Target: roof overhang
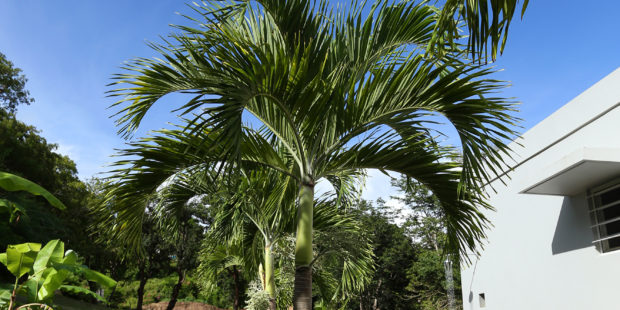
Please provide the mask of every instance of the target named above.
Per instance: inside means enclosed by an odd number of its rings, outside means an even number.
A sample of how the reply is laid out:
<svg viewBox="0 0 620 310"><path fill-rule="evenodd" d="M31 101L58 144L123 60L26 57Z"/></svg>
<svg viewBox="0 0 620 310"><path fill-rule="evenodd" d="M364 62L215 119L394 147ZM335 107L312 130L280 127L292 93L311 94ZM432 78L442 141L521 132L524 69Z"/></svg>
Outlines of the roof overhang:
<svg viewBox="0 0 620 310"><path fill-rule="evenodd" d="M536 182L531 182L527 188L521 191L521 193L532 194L553 195L570 196L582 193L615 177L620 176L620 149L582 148L566 156L543 171L542 175L538 174L533 178Z"/></svg>

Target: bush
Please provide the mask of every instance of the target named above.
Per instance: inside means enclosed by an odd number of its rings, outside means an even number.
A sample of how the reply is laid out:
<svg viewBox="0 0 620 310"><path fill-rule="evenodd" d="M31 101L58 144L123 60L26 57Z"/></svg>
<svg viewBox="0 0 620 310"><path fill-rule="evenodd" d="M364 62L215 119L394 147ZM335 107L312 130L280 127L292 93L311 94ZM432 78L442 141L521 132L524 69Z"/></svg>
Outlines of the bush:
<svg viewBox="0 0 620 310"><path fill-rule="evenodd" d="M258 281L254 281L249 284L247 295L248 299L246 302L246 310L262 310L269 309L269 297L268 293L261 288L261 284Z"/></svg>

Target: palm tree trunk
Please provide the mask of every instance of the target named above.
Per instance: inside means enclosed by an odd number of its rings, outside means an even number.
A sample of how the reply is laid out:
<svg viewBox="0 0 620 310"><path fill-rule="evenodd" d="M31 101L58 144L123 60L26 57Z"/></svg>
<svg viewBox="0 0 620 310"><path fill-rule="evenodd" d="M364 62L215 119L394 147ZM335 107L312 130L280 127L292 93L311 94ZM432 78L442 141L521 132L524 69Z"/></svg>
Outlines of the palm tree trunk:
<svg viewBox="0 0 620 310"><path fill-rule="evenodd" d="M167 306L166 310L173 310L176 304L179 294L182 285L184 281L184 271L179 267L177 267L178 279L177 283L174 287L172 293L171 298Z"/></svg>
<svg viewBox="0 0 620 310"><path fill-rule="evenodd" d="M145 270L146 267L144 263L141 263L139 269L139 281L140 279L139 287L137 293L137 301L136 310L142 310L144 291L145 286L148 279Z"/></svg>
<svg viewBox="0 0 620 310"><path fill-rule="evenodd" d="M110 299L111 301L116 291L116 288L120 286L120 281L121 283L120 279L114 287L113 287L111 292L106 298L107 302L106 300L105 304L108 309L110 305ZM115 278L118 279L118 277Z"/></svg>
<svg viewBox="0 0 620 310"><path fill-rule="evenodd" d="M233 266L232 274L234 282L234 293L233 306L233 310L239 310L240 308L240 283L239 274L237 269L236 266Z"/></svg>
<svg viewBox="0 0 620 310"><path fill-rule="evenodd" d="M314 182L304 182L301 187L300 192L300 200L297 221L297 231L296 238L295 261L296 268L295 272L294 293L293 303L294 305L294 310L312 310L312 269L311 264L313 257L312 242L313 222Z"/></svg>
<svg viewBox="0 0 620 310"><path fill-rule="evenodd" d="M265 265L264 271L265 275L265 290L269 295L269 310L276 310L277 306L276 301L275 289L274 266L274 261L272 249L271 244L266 244L265 249L264 265Z"/></svg>
<svg viewBox="0 0 620 310"><path fill-rule="evenodd" d="M378 283L378 285L375 291L375 294L372 308L373 310L377 310L378 308L378 295L382 282L381 278Z"/></svg>

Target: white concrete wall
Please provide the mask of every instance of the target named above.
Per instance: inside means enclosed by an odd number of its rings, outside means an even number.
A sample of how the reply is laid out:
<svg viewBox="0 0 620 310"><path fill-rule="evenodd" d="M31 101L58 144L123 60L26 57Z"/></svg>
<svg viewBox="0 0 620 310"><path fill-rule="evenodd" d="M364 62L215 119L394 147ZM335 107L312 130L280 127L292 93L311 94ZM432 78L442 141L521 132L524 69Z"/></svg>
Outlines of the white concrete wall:
<svg viewBox="0 0 620 310"><path fill-rule="evenodd" d="M486 299L486 309L564 309L620 309L620 302L616 299L620 291L620 251L602 254L592 245L593 237L584 193L569 197L522 194L518 193L543 177L540 173L563 157L583 147L620 149L620 108L619 106L547 150L522 164L512 174L506 186L496 181L491 183L498 192L491 194L490 202L498 211L486 213L494 227L488 231L488 238L480 259L473 259L471 266L462 266L463 309L479 309L479 294L484 292ZM620 68L609 75L524 134L520 142L524 147L512 146L517 154L515 161L520 162L539 151L599 114L620 102Z"/></svg>

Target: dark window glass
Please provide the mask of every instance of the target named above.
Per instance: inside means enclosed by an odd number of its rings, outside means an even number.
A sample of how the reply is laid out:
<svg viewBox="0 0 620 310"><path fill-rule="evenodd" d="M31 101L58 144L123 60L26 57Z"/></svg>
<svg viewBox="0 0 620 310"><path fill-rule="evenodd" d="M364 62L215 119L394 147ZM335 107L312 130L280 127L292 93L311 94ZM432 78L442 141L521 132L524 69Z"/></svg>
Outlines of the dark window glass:
<svg viewBox="0 0 620 310"><path fill-rule="evenodd" d="M607 235L613 235L619 233L620 233L620 221L616 221L605 225L606 227L606 231Z"/></svg>
<svg viewBox="0 0 620 310"><path fill-rule="evenodd" d="M620 217L620 203L619 205L608 207L602 210L603 212L604 221L605 220L609 220L615 218Z"/></svg>
<svg viewBox="0 0 620 310"><path fill-rule="evenodd" d="M601 199L601 205L606 205L610 203L615 202L620 200L620 187L615 189L614 189L604 193L600 195Z"/></svg>
<svg viewBox="0 0 620 310"><path fill-rule="evenodd" d="M620 237L616 237L608 240L608 244L609 250L613 250L617 248L620 248Z"/></svg>

